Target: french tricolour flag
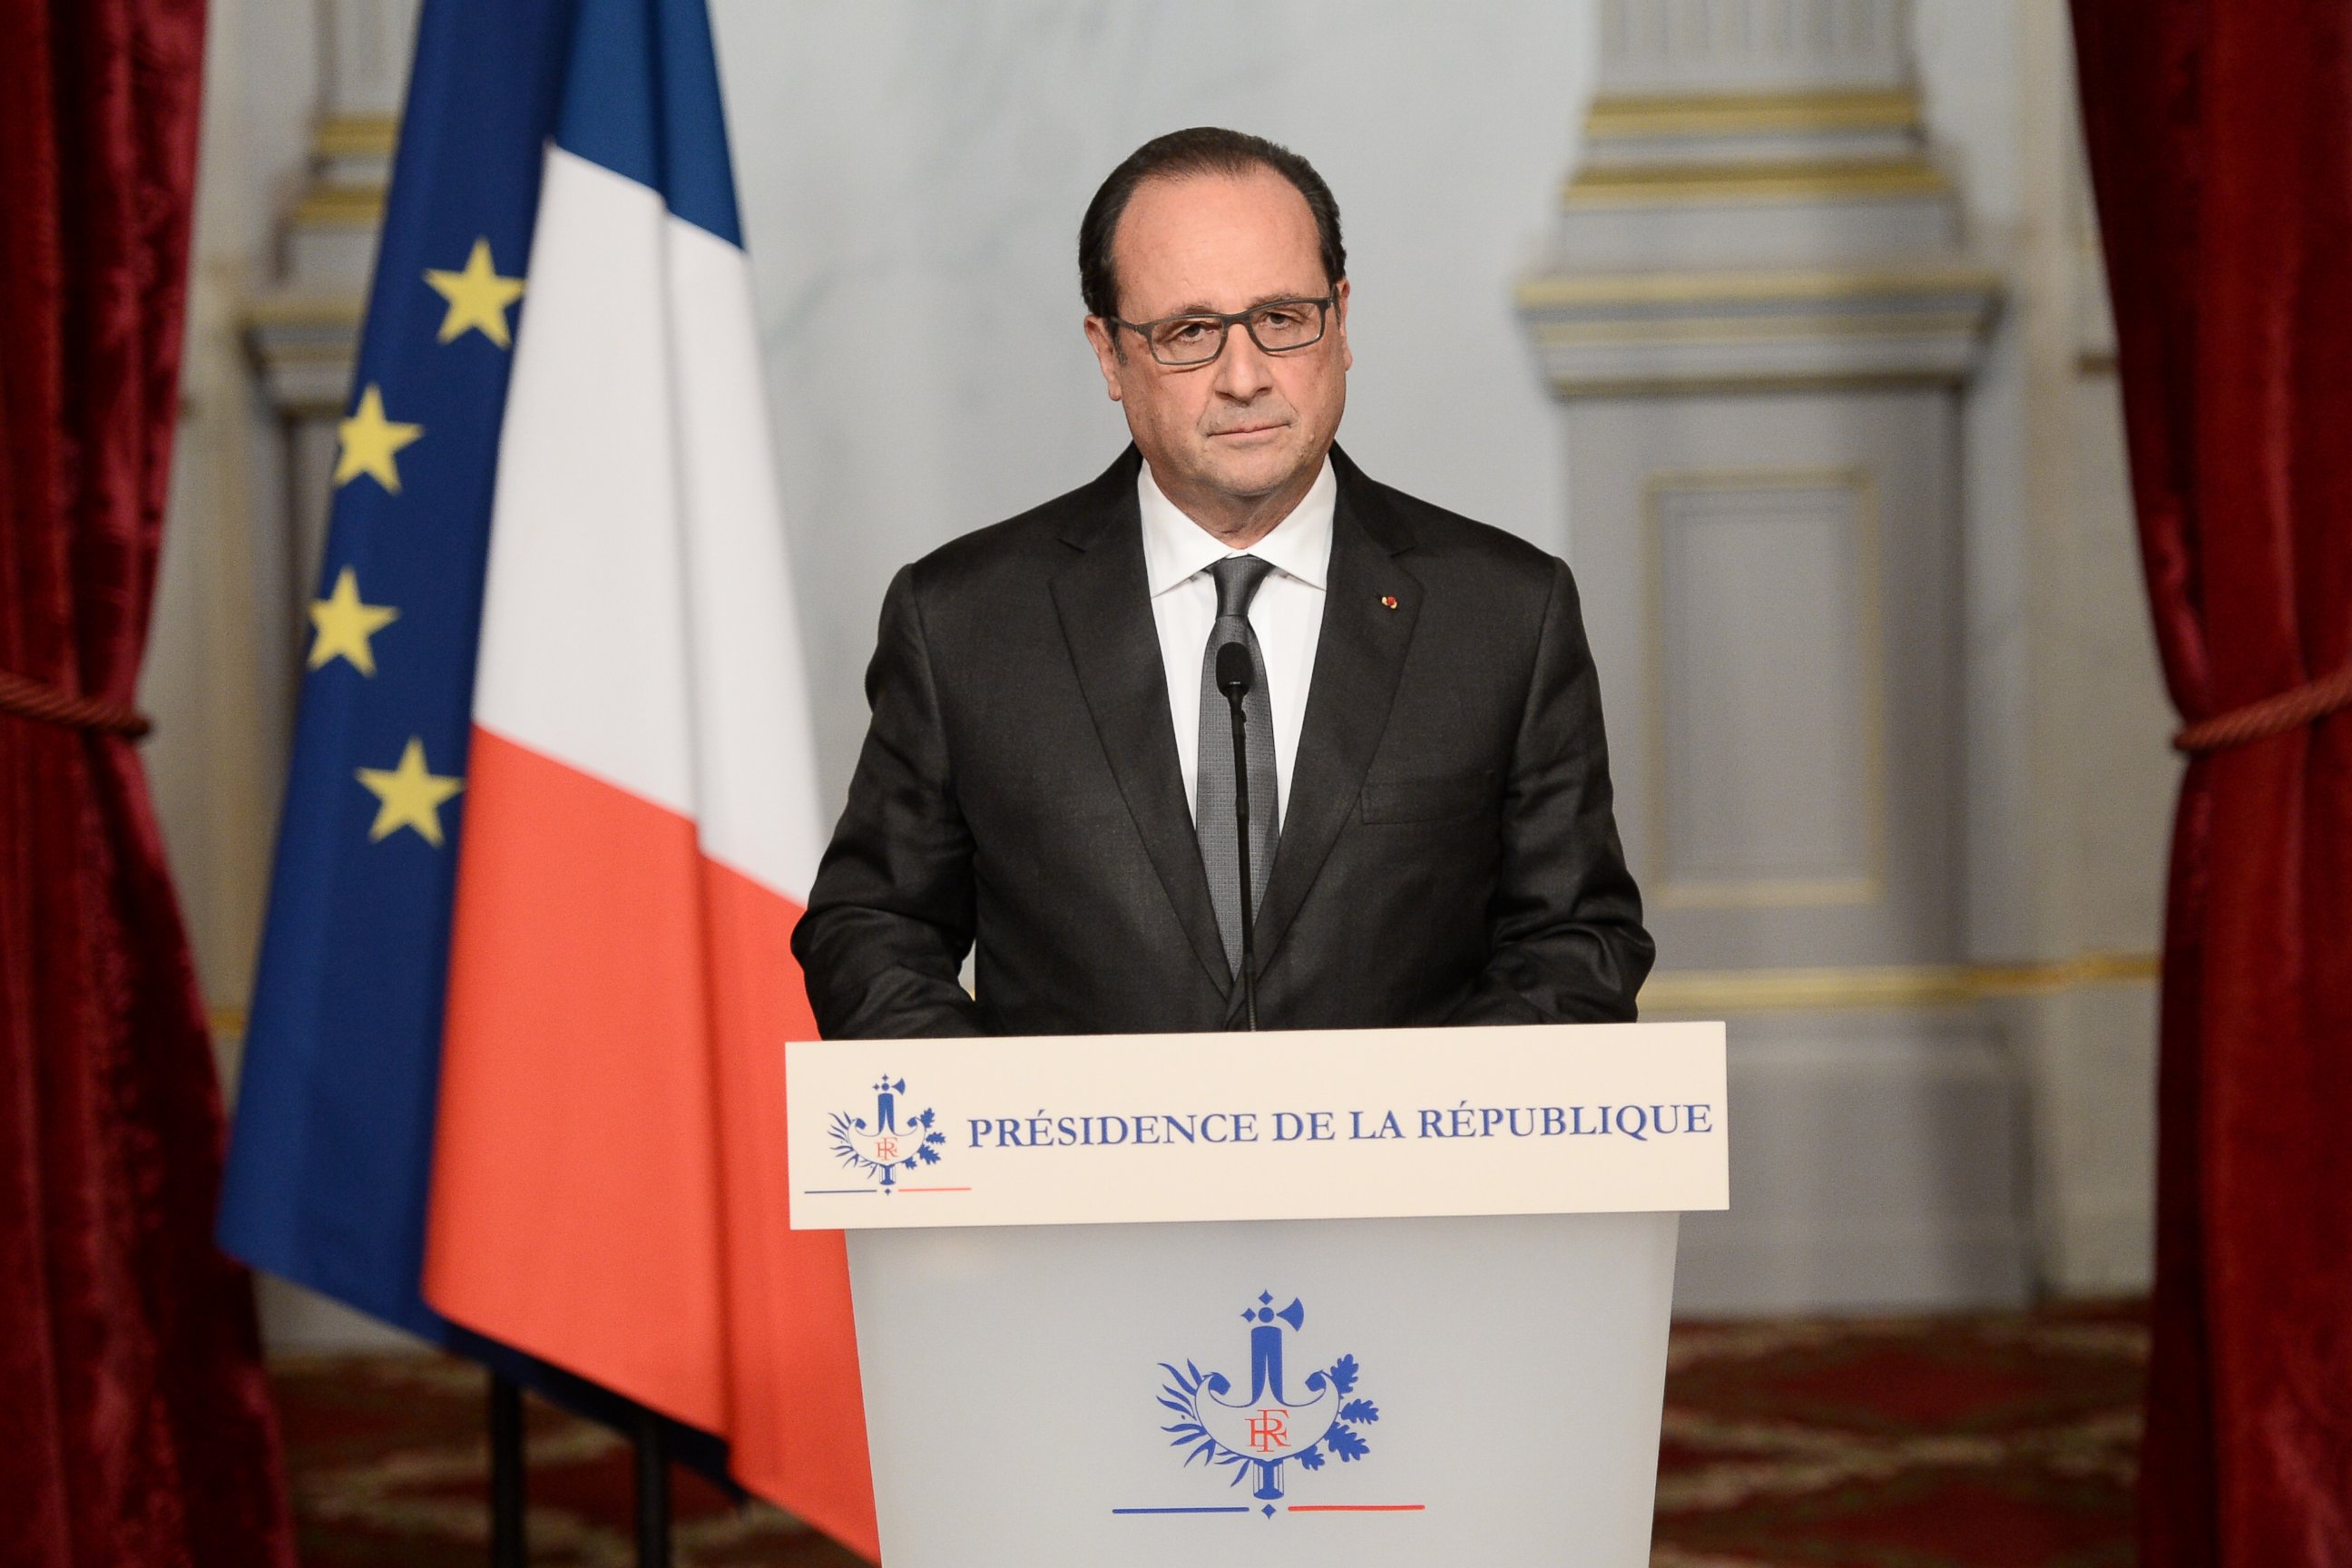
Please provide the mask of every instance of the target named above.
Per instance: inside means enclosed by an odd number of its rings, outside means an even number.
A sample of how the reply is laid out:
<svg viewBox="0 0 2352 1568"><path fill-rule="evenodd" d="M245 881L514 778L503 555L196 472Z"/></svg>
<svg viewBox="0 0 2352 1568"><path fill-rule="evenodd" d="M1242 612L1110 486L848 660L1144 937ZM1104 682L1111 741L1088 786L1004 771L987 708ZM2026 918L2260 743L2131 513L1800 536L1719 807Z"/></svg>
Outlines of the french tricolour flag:
<svg viewBox="0 0 2352 1568"><path fill-rule="evenodd" d="M583 0L543 177L499 452L457 881L425 1247L425 1297L449 1319L729 1439L737 1478L873 1556L875 1530L845 1266L839 1235L792 1232L785 1209L783 1042L816 1034L788 942L823 844L790 569L773 482L755 322L704 0Z"/></svg>

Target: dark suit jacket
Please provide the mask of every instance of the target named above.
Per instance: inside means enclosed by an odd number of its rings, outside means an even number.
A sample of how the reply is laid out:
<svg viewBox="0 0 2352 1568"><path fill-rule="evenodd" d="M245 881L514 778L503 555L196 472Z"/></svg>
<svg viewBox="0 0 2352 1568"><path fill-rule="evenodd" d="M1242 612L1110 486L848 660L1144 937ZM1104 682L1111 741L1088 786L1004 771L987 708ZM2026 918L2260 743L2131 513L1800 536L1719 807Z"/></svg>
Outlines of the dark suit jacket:
<svg viewBox="0 0 2352 1568"><path fill-rule="evenodd" d="M1003 523L961 538L899 573L887 592L866 687L873 717L847 802L793 940L820 1028L833 1037L1209 1030L1236 1026L1239 1012L1185 795L1145 573L1132 447L1093 483ZM1615 829L1597 685L1569 568L1520 540L1374 483L1335 449L1339 488L1324 617L1286 816L1256 927L1262 1027L1323 1027L1629 1019L1654 954ZM958 983L961 960L977 939L976 999Z"/></svg>

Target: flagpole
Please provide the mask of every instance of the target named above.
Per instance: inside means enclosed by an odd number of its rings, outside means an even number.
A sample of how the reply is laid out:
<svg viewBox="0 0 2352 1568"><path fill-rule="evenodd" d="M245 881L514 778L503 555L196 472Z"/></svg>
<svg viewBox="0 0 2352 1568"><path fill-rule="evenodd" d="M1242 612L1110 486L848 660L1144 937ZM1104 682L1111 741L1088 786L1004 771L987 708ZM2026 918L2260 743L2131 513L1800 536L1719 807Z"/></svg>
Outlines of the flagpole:
<svg viewBox="0 0 2352 1568"><path fill-rule="evenodd" d="M637 1560L638 1568L669 1568L671 1512L667 1454L659 1420L651 1411L639 1411L635 1428Z"/></svg>
<svg viewBox="0 0 2352 1568"><path fill-rule="evenodd" d="M493 1568L525 1568L527 1557L524 1520L526 1464L524 1454L521 1388L513 1381L494 1372L489 1378L488 1424L491 1461L490 1494L491 1510L490 1562Z"/></svg>

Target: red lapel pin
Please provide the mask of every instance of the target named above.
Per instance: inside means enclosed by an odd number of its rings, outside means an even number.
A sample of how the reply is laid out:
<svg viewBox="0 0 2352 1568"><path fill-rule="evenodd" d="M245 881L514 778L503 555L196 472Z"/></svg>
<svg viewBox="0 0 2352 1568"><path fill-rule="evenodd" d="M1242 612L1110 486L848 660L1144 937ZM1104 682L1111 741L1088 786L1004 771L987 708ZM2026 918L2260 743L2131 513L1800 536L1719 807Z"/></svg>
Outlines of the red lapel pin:
<svg viewBox="0 0 2352 1568"><path fill-rule="evenodd" d="M1383 595L1380 602L1386 609L1394 610L1399 607L1399 600L1393 595Z"/></svg>

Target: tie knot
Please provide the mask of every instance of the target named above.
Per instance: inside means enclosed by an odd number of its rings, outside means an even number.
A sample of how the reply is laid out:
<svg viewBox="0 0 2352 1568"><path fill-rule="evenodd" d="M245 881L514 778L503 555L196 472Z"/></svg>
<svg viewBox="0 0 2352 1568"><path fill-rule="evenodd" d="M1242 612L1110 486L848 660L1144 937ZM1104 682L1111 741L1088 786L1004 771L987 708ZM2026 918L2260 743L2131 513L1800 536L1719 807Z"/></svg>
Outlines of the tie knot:
<svg viewBox="0 0 2352 1568"><path fill-rule="evenodd" d="M1221 619L1243 617L1263 580L1273 569L1271 563L1251 555L1244 554L1220 560L1210 568L1217 588L1217 617Z"/></svg>

